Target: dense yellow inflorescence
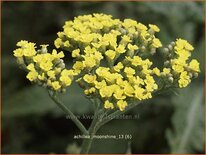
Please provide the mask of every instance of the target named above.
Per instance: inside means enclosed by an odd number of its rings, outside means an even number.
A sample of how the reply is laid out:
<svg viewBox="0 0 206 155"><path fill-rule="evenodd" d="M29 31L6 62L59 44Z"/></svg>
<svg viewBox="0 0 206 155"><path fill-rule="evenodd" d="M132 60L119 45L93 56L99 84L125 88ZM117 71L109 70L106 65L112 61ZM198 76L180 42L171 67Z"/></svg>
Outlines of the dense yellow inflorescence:
<svg viewBox="0 0 206 155"><path fill-rule="evenodd" d="M177 82L179 87L182 88L188 86L188 84L190 84L192 77L197 77L198 73L200 72L199 63L196 59L192 59L191 62L189 59L191 55L191 53L194 49L192 45L191 45L185 40L181 39L177 39L176 42L169 48L172 48L173 53L170 54L173 54L172 58L168 58L170 59L170 63L168 67L164 69L168 71L168 72L164 74L168 74L167 75L171 74Z"/></svg>
<svg viewBox="0 0 206 155"><path fill-rule="evenodd" d="M75 73L71 70L66 69L62 59L60 59L64 57L64 53L62 52L58 53L55 49L51 53L47 53L47 45L41 45L42 47L40 50L36 51L36 49L35 44L27 41L21 41L17 43L18 49L14 50L14 56L18 58L17 59L20 65L25 65L23 66L27 69L28 73L26 77L32 82L38 82L38 84L45 86L52 89L56 91L57 90L63 89L68 86L71 85L72 80Z"/></svg>
<svg viewBox="0 0 206 155"><path fill-rule="evenodd" d="M67 21L63 27L63 31L58 33L58 38L54 41L55 47L70 51L72 56L75 60L71 70L66 69L62 59L64 56L63 52L58 53L54 49L51 54L47 52L46 45L42 46L41 50L35 51L35 43L30 43L26 41L22 41L16 44L21 48L15 49L14 54L17 58L19 63L26 65L28 72L27 78L31 81L38 81L55 91L59 91L70 85L74 77L84 90L86 96L98 98L103 102L103 108L110 109L118 108L121 112L127 107L130 101L143 100L152 98L152 93L160 89L157 82L159 79L174 85L178 85L179 88L186 87L190 82L192 77L200 72L198 60L193 59L188 63L193 47L186 41L182 39L178 39L174 44L170 45L172 48L169 55L169 60L166 66L161 70L154 66L149 57L153 55L158 48L162 47L162 42L154 35L161 30L155 25L149 24L148 27L143 24L131 19L125 19L123 22L118 19L113 19L112 16L103 14L95 14L91 15L85 15L76 17L73 21Z"/></svg>

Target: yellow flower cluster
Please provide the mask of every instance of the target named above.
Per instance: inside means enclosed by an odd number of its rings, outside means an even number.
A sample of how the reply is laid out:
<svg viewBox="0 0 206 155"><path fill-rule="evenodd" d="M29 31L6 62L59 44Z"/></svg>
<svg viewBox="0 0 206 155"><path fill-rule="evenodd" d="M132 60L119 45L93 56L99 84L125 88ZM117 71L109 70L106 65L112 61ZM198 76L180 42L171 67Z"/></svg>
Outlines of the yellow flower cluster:
<svg viewBox="0 0 206 155"><path fill-rule="evenodd" d="M78 82L83 81L85 86L85 94L91 96L98 96L104 103L104 108L111 109L117 107L123 111L131 100L140 100L147 99L152 97L152 92L158 88L153 76L160 76L160 72L158 68L151 69L152 62L148 59L144 60L136 54L141 53L144 48L144 52L161 47L162 45L159 39L155 37L154 33L160 31L156 25L149 25L149 28L146 26L131 19L125 19L123 22L118 19L112 19L112 16L103 14L94 14L92 15L77 16L73 21L67 21L64 26L64 31L58 33L58 37L54 43L57 48L62 48L71 52L76 61L73 66L74 72L82 76L83 78L78 79Z"/></svg>
<svg viewBox="0 0 206 155"><path fill-rule="evenodd" d="M40 84L56 91L61 90L63 90L65 87L70 85L75 74L72 70L65 69L65 66L62 59L60 59L64 57L64 53L62 52L58 53L55 49L51 53L47 53L47 45L41 45L42 47L40 50L36 51L35 48L35 43L33 43L26 41L21 41L17 43L18 49L14 50L14 55L18 60L22 59L21 64L23 64L28 71L27 78L28 79L32 82L36 82Z"/></svg>
<svg viewBox="0 0 206 155"><path fill-rule="evenodd" d="M198 74L200 72L199 63L196 59L193 59L189 62L188 62L191 55L191 53L194 49L192 45L187 42L186 40L181 39L177 39L174 45L174 54L173 59L169 60L171 61L171 68L169 72L167 74L171 73L177 76L178 84L179 87L182 88L187 86L191 81L192 76L194 76ZM167 69L168 71L168 68ZM172 73L173 72L175 73Z"/></svg>
<svg viewBox="0 0 206 155"><path fill-rule="evenodd" d="M117 58L121 54L125 53L131 55L135 52L139 52L142 50L136 51L139 49L143 49L148 48L148 49L161 47L162 45L159 39L154 36L155 32L159 32L159 28L155 25L149 25L149 30L146 26L131 19L125 19L123 22L118 19L112 19L112 16L103 14L95 14L91 15L78 16L73 21L67 21L63 27L65 31L61 32L57 32L58 36L54 43L57 48L62 48L71 51L73 56L76 57L85 53L85 47L91 48L95 48L99 52L106 55L109 60Z"/></svg>
<svg viewBox="0 0 206 155"><path fill-rule="evenodd" d="M194 59L188 64L187 62L193 48L188 42L182 39L177 40L173 48L173 55L170 56L169 67L165 67L162 72L156 67L154 67L152 61L147 58L155 53L158 48L162 47L162 42L154 35L161 30L155 25L149 24L148 26L131 19L125 19L123 22L118 19L113 19L111 15L99 14L94 14L90 15L77 16L73 21L66 21L62 32L57 33L58 37L54 42L55 48L61 48L70 52L72 57L74 58L74 63L71 70L67 70L62 59L64 56L63 52L58 53L54 49L51 54L47 52L46 45L42 46L42 50L35 51L35 44L24 41L17 43L18 49L14 51L14 56L16 56L20 64L25 64L27 69L29 72L27 78L31 81L37 81L56 91L61 90L70 85L75 75L77 83L84 89L84 93L89 97L94 97L103 102L102 106L106 109L111 109L118 108L121 112L126 108L131 101L150 99L153 93L159 89L157 81L163 77L169 76L171 82L173 80L173 76L178 76L178 81L179 87L185 87L191 82L191 74L196 74L200 71L198 61Z"/></svg>
<svg viewBox="0 0 206 155"><path fill-rule="evenodd" d="M157 84L156 84L154 79L153 76L155 74L159 76L160 74L158 69L156 68L152 69L148 68L151 66L151 62L147 59L148 60L142 60L140 57L136 56L133 59L129 58L127 65L131 67L124 66L121 62L111 68L104 67L100 67L96 70L96 74L92 76L93 75L89 75L94 78L90 81L89 82L87 78L88 74L84 79L85 82L89 83L89 86L96 89L95 93L101 95L99 96L105 100L105 107L106 109L109 102L112 105L111 103L112 101L116 101L116 106L118 106L120 110L125 110L123 109L127 106L126 102L133 100L140 100L147 99L152 97L151 93L158 88ZM134 63L136 62L139 57L140 62ZM112 108L114 107L114 105L109 107ZM122 103L123 105L119 104Z"/></svg>

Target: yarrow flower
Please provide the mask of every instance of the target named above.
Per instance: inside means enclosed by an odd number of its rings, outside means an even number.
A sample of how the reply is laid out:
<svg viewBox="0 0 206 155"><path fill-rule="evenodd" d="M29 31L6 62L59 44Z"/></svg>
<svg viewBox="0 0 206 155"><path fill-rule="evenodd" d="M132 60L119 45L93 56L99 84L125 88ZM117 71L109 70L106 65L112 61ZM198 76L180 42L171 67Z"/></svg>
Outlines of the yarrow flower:
<svg viewBox="0 0 206 155"><path fill-rule="evenodd" d="M179 88L182 88L188 86L193 78L197 77L197 76L200 71L199 62L195 59L193 59L190 61L191 54L194 49L192 45L185 40L181 39L177 39L176 42L175 42L168 46L170 46L170 50L171 50L169 54L170 56L170 58L168 58L170 63L169 63L167 68L164 68L165 75L168 76L169 74L170 78L169 76L170 80L171 78L173 79L172 82L174 85L178 85Z"/></svg>
<svg viewBox="0 0 206 155"><path fill-rule="evenodd" d="M45 45L41 45L41 49L40 49L36 51L35 43L33 43L26 41L21 41L17 43L18 49L14 50L14 56L18 58L17 59L20 65L25 68L28 72L27 76L26 76L31 82L35 82L39 84L40 85L48 87L50 89L57 91L64 90L65 87L70 85L75 74L73 70L69 70L65 68L65 65L62 59L64 57L64 53L62 52L56 53L58 52L54 49L51 53L47 53L47 46Z"/></svg>
<svg viewBox="0 0 206 155"><path fill-rule="evenodd" d="M106 109L118 109L122 112L132 102L152 98L154 92L161 89L158 84L159 79L165 79L161 82L167 83L170 80L170 84L177 85L181 88L187 86L191 81L192 77L196 77L200 70L198 61L194 59L189 62L189 58L194 48L186 40L178 39L171 45L168 55L168 61L163 69L155 67L149 57L153 55L159 48L163 46L161 42L154 34L160 31L159 26L149 24L149 27L132 19L125 19L123 22L118 19L113 19L111 15L100 14L86 15L76 17L73 21L66 21L62 32L57 32L58 38L53 42L57 49L61 48L67 51L71 52L71 56L75 59L71 69L66 69L63 59L65 53L61 52L58 53L55 49L50 53L47 52L47 46L43 45L41 49L36 51L35 44L25 41L21 41L16 44L21 48L14 50L14 55L17 59L19 64L27 69L28 72L27 77L30 81L39 83L55 91L63 91L66 87L71 85L73 78L84 90L86 97L98 98L103 104L101 105Z"/></svg>

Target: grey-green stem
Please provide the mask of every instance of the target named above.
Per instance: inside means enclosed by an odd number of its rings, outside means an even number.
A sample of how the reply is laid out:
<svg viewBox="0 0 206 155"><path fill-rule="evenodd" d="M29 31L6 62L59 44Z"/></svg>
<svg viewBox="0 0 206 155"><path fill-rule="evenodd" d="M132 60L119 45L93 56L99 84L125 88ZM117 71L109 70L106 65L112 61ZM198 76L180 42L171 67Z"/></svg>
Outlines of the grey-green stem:
<svg viewBox="0 0 206 155"><path fill-rule="evenodd" d="M57 98L57 94L51 91L49 91L49 95L51 98L57 105L59 107L65 112L67 116L70 116L72 121L73 121L83 134L88 135L89 133L82 123L80 121L72 112L73 111L69 111L71 110L69 109Z"/></svg>
<svg viewBox="0 0 206 155"><path fill-rule="evenodd" d="M92 141L93 143L93 137L96 133L97 132L96 127L96 123L94 123L93 127L92 124L89 130L89 136L91 136L87 139L84 139L82 146L81 152L79 153L84 154L88 154L91 147Z"/></svg>
<svg viewBox="0 0 206 155"><path fill-rule="evenodd" d="M102 120L99 120L99 116L100 118L99 114L101 110L97 109L96 108L94 115L94 119L93 119L91 124L89 128L89 136L91 136L87 139L84 139L82 146L81 152L79 153L84 154L88 154L91 147L91 145L93 141L93 136L96 134L97 130L96 125L97 127L98 121L100 121Z"/></svg>
<svg viewBox="0 0 206 155"><path fill-rule="evenodd" d="M97 110L94 116L94 118L89 129L89 132L90 138L84 140L83 143L82 147L81 154L88 154L91 147L93 141L93 137L96 133L100 127L112 120L116 117L120 115L125 113L139 104L141 103L140 102L134 103L133 103L128 106L124 111L119 111L119 110L114 112L109 115L102 118L103 119L98 119L100 118L105 115L103 114L105 113L98 115L99 110L98 112Z"/></svg>
<svg viewBox="0 0 206 155"><path fill-rule="evenodd" d="M57 94L51 91L49 91L49 94L51 98L66 114L66 115L71 116L71 118L72 120L84 135L89 135L89 138L83 140L82 148L80 153L83 154L88 154L91 147L93 141L93 137L99 129L102 126L110 121L123 114L127 112L136 106L142 102L140 102L132 103L127 106L124 111L117 110L112 113L108 115L104 115L106 114L101 112L102 109L99 109L99 106L96 110L95 108L94 118L88 130L84 127L84 126L74 114L58 99Z"/></svg>
<svg viewBox="0 0 206 155"><path fill-rule="evenodd" d="M133 108L141 103L140 101L138 102L129 104L125 109L126 110L122 111L118 110L103 118L101 122L98 123L96 129L97 127L97 130L102 126L110 121L114 119L122 114L126 113L127 112Z"/></svg>

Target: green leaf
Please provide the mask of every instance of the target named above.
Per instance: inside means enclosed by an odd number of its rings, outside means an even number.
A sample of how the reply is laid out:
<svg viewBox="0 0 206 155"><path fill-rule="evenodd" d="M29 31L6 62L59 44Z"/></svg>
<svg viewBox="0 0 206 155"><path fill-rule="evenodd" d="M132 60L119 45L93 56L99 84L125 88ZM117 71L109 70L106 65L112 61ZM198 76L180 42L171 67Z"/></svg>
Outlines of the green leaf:
<svg viewBox="0 0 206 155"><path fill-rule="evenodd" d="M204 103L203 98L204 100L204 95L203 86L199 86L191 85L192 88L189 88L181 90L181 95L173 98L173 102L175 107L175 112L172 118L172 119L174 130L168 129L167 134L168 141L171 147L171 152L174 153L195 153L194 150L198 151L199 152L204 152ZM195 89L195 94L194 92Z"/></svg>

